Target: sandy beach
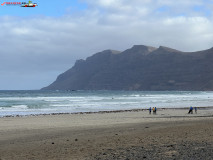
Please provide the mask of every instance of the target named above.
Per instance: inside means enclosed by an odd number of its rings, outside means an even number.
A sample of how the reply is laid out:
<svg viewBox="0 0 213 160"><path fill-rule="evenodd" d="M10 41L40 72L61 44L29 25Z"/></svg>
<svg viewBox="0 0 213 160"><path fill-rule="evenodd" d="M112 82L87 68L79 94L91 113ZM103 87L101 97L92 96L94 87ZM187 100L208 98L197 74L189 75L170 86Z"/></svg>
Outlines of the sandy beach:
<svg viewBox="0 0 213 160"><path fill-rule="evenodd" d="M110 112L110 113L103 112L99 113L81 114L44 115L20 117L6 117L0 118L0 160L41 160L46 159L57 160L61 159L65 160L78 159L104 159L108 160L115 159L177 159L212 159L213 155L213 108L199 109L197 114L187 114L188 109L164 109L158 110L156 115L149 114L147 110L141 111Z"/></svg>

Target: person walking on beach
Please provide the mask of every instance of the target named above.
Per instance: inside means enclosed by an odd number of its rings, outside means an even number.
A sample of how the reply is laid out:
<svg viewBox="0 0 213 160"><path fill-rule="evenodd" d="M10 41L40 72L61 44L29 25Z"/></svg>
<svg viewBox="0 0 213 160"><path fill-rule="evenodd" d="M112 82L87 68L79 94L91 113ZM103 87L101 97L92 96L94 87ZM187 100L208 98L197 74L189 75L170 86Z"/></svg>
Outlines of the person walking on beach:
<svg viewBox="0 0 213 160"><path fill-rule="evenodd" d="M196 115L197 113L197 107L194 107L195 111Z"/></svg>
<svg viewBox="0 0 213 160"><path fill-rule="evenodd" d="M149 110L149 114L151 114L151 110L152 110L150 106Z"/></svg>
<svg viewBox="0 0 213 160"><path fill-rule="evenodd" d="M193 114L193 107L191 106L188 113L189 115L190 113Z"/></svg>

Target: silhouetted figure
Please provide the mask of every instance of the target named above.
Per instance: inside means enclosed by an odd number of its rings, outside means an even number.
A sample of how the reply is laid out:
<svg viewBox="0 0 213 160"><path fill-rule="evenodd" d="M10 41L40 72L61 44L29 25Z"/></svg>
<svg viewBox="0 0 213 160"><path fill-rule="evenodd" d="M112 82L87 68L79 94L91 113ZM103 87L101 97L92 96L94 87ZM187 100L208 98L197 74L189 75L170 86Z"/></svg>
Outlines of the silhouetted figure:
<svg viewBox="0 0 213 160"><path fill-rule="evenodd" d="M193 114L193 107L191 106L188 113L189 115L190 113Z"/></svg>
<svg viewBox="0 0 213 160"><path fill-rule="evenodd" d="M194 107L195 111L196 115L197 113L197 107Z"/></svg>
<svg viewBox="0 0 213 160"><path fill-rule="evenodd" d="M152 110L150 106L149 110L149 114L151 114L151 110Z"/></svg>

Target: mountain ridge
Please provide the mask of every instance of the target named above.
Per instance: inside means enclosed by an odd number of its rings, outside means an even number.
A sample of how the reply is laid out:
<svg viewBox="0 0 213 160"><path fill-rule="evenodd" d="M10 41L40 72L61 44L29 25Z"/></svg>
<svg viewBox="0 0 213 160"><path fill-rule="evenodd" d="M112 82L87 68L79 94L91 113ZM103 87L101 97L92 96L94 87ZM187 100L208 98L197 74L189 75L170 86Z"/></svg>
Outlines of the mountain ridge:
<svg viewBox="0 0 213 160"><path fill-rule="evenodd" d="M190 90L213 90L213 48L201 51L193 52L184 52L174 49L162 46L157 48L143 45L134 45L133 47L122 52L113 50L106 50L97 53L83 60L77 60L74 66L65 72L59 75L53 83L46 87L42 88L44 90L144 90L148 91L157 90L183 90L181 91Z"/></svg>

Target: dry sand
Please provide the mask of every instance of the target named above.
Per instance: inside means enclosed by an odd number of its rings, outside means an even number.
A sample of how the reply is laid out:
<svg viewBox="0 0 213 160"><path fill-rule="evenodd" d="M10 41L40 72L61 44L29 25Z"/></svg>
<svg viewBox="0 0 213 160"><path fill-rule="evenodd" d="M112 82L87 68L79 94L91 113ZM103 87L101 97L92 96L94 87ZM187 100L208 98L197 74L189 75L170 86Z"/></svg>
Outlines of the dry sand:
<svg viewBox="0 0 213 160"><path fill-rule="evenodd" d="M93 159L104 159L108 160L115 159L173 159L212 159L213 155L213 110L211 108L203 110L198 110L198 114L187 114L188 110L184 109L173 109L159 110L156 115L149 115L147 111L136 111L103 113L81 114L46 115L19 117L10 117L0 118L0 160L23 160L27 159L38 160L48 159L52 160Z"/></svg>

